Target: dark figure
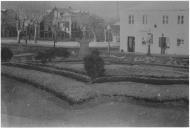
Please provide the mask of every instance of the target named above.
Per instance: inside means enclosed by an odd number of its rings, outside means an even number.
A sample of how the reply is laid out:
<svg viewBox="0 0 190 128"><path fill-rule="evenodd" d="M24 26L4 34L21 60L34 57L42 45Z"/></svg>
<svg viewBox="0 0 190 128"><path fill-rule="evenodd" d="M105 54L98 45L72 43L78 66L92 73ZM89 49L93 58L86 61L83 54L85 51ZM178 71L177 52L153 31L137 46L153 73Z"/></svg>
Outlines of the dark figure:
<svg viewBox="0 0 190 128"><path fill-rule="evenodd" d="M161 38L160 36L159 43L159 45L161 49L161 54L165 54L165 51L167 47L166 40L166 36L165 38L163 33Z"/></svg>

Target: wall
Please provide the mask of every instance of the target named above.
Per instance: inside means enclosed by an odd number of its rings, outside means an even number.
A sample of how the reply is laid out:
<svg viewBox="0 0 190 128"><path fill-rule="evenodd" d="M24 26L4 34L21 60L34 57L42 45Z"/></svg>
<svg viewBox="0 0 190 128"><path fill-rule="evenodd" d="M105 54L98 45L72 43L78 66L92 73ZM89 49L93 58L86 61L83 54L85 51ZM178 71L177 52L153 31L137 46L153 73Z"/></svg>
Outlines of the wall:
<svg viewBox="0 0 190 128"><path fill-rule="evenodd" d="M189 23L188 10L151 10L130 10L124 9L120 11L120 24L121 22L120 31L121 40L120 43L120 50L123 49L126 53L127 51L127 37L130 36L134 36L135 38L135 52L143 53L147 53L147 46L142 44L142 37L146 35L146 31L151 31L152 34L153 32L153 44L151 47L151 53L153 53L160 54L161 50L159 46L159 36L160 38L163 32L164 36L169 37L170 41L170 46L171 47L166 50L166 54L171 54L188 55L189 51L189 33L188 29L189 27ZM179 15L183 15L184 17L184 24L177 24L177 16ZM168 15L169 19L169 23L167 24L162 24L162 16L164 15ZM142 17L144 14L148 16L148 22L146 25L142 24ZM128 15L134 15L134 24L128 24ZM177 46L177 38L179 37L183 37L184 39L184 44ZM153 26L157 26L156 28Z"/></svg>

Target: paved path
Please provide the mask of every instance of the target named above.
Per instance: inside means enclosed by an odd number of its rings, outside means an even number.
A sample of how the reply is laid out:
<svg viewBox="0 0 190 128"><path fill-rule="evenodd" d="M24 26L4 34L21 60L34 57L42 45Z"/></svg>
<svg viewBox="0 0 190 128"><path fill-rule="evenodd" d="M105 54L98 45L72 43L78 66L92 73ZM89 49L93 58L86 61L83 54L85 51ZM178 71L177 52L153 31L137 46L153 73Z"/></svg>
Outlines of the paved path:
<svg viewBox="0 0 190 128"><path fill-rule="evenodd" d="M144 127L151 126L153 127L158 126L166 126L171 127L178 126L188 126L188 108L184 107L163 106L143 104L127 102L115 102L111 101L105 102L100 102L97 100L92 102L77 106L72 106L68 105L65 101L59 99L49 93L38 89L28 84L22 83L18 81L4 77L2 77L1 82L2 100L2 104L1 113L2 111L1 120L1 126L15 126L19 127L23 126L26 127L33 126L40 127L44 126L45 127L49 126L53 127L60 126L107 126L144 126Z"/></svg>
<svg viewBox="0 0 190 128"><path fill-rule="evenodd" d="M68 41L70 42L58 42L56 43L56 47L78 47L76 48L80 47L80 43L78 42L72 41ZM45 46L53 47L54 45L53 41L38 41L37 44L32 40L30 41L28 41L28 45L32 45ZM100 47L105 48L103 47L108 47L108 43L106 42L92 42L88 45L91 47ZM17 44L17 40L13 39L1 39L1 42L7 44ZM111 47L119 47L119 43L115 43L114 42L110 43ZM21 44L25 44L25 40L21 40Z"/></svg>

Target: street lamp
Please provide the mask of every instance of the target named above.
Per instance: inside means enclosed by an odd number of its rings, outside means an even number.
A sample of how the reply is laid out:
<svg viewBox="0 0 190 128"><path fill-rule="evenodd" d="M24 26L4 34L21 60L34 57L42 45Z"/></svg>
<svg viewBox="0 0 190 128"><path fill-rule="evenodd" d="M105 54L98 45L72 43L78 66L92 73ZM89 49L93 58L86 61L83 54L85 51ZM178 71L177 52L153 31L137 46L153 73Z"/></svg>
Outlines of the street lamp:
<svg viewBox="0 0 190 128"><path fill-rule="evenodd" d="M111 28L109 24L108 24L106 28L106 33L107 33L105 37L108 42L108 54L110 57L110 40L111 36L110 38L111 30ZM107 35L107 39L106 37Z"/></svg>
<svg viewBox="0 0 190 128"><path fill-rule="evenodd" d="M148 51L147 55L150 55L151 53L150 49L150 45L153 44L153 33L149 32L147 33L148 35L148 41L147 39L148 47Z"/></svg>
<svg viewBox="0 0 190 128"><path fill-rule="evenodd" d="M86 37L86 27L84 25L82 28L82 34L83 32L82 38L85 39Z"/></svg>

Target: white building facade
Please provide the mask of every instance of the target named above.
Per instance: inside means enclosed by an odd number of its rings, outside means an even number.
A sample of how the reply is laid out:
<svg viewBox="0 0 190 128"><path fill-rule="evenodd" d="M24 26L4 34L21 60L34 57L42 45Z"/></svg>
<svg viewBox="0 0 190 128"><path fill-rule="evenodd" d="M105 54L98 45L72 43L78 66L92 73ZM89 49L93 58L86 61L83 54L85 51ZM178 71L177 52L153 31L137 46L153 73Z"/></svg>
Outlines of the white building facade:
<svg viewBox="0 0 190 128"><path fill-rule="evenodd" d="M150 49L151 53L158 54L168 54L185 55L189 55L189 17L188 2L183 3L179 5L174 3L162 4L158 4L153 2L153 4L140 4L134 7L127 8L125 4L120 3L120 50L126 52L144 53L146 54L148 50L148 45L150 42ZM160 50L163 48L163 41L164 43L164 52Z"/></svg>

